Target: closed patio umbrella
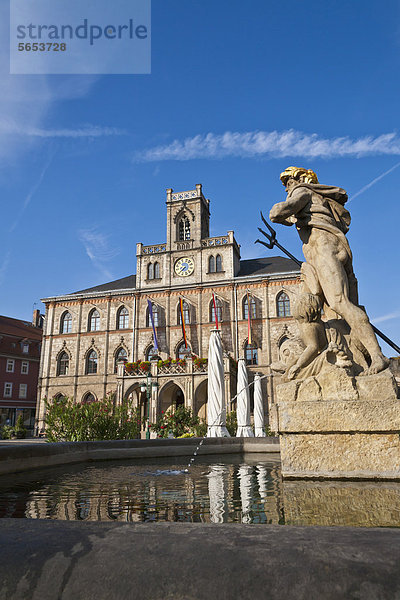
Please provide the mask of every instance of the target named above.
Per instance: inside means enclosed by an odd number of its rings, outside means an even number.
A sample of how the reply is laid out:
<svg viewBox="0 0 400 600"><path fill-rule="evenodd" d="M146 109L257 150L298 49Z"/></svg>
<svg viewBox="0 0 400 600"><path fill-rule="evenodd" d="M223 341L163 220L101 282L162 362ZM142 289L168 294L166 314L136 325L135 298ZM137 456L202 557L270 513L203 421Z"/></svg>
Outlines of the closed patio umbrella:
<svg viewBox="0 0 400 600"><path fill-rule="evenodd" d="M208 391L207 414L207 437L231 437L226 427L226 411L223 358L222 344L219 330L213 329L211 332L208 356Z"/></svg>
<svg viewBox="0 0 400 600"><path fill-rule="evenodd" d="M254 378L254 419L255 437L266 437L264 426L264 408L262 395L261 380L260 375L256 374Z"/></svg>
<svg viewBox="0 0 400 600"><path fill-rule="evenodd" d="M247 371L245 361L242 357L238 362L237 398L237 422L238 426L236 434L236 437L254 437L253 431L250 425L250 402Z"/></svg>

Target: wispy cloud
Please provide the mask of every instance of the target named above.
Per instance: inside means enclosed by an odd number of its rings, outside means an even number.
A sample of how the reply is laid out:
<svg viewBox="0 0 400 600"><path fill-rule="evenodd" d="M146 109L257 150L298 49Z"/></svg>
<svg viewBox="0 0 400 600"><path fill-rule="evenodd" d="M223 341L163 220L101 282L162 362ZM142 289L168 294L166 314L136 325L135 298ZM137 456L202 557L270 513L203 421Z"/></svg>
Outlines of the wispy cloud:
<svg viewBox="0 0 400 600"><path fill-rule="evenodd" d="M0 286L3 282L11 259L11 252L9 251L8 250L1 264L0 265Z"/></svg>
<svg viewBox="0 0 400 600"><path fill-rule="evenodd" d="M395 319L400 317L400 311L394 311L396 312L389 313L385 315L372 319L371 320L372 323L375 324L390 320Z"/></svg>
<svg viewBox="0 0 400 600"><path fill-rule="evenodd" d="M135 162L149 162L169 160L220 159L228 156L246 158L258 157L275 158L289 157L324 158L346 157L351 156L359 157L371 155L400 155L400 139L396 133L389 133L378 136L367 136L355 139L348 137L324 138L315 133L309 134L291 129L283 132L274 131L232 132L228 131L222 134L209 133L205 135L198 135L181 140L176 139L169 144L157 146L135 154L133 158Z"/></svg>
<svg viewBox="0 0 400 600"><path fill-rule="evenodd" d="M353 195L351 197L349 201L353 200L361 194L363 193L378 182L400 166L400 162L398 162L392 167L374 179L369 183L363 187L357 192Z"/></svg>
<svg viewBox="0 0 400 600"><path fill-rule="evenodd" d="M102 274L104 276L111 279L112 275L106 265L110 261L116 257L120 252L120 250L115 248L110 247L109 235L100 232L95 228L89 228L87 229L82 229L78 231L78 236L85 248L86 253L94 265Z"/></svg>
<svg viewBox="0 0 400 600"><path fill-rule="evenodd" d="M42 169L40 174L37 180L32 187L25 198L23 203L15 220L9 229L9 233L13 232L17 226L26 209L30 203L33 197L39 188L50 165L53 159L55 153L53 152L49 157Z"/></svg>
<svg viewBox="0 0 400 600"><path fill-rule="evenodd" d="M36 127L26 126L9 120L3 119L0 122L0 133L4 133L30 137L45 138L94 138L106 136L125 135L126 132L117 128L92 125L86 125L82 127L74 129L47 129Z"/></svg>

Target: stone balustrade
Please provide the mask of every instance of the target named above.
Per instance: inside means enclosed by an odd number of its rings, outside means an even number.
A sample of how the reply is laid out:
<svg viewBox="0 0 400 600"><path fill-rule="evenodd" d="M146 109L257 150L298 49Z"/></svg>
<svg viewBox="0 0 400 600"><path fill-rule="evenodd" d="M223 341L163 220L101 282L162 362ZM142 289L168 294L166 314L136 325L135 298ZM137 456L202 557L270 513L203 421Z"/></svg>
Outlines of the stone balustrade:
<svg viewBox="0 0 400 600"><path fill-rule="evenodd" d="M166 252L166 245L164 242L163 244L159 244L147 246L142 246L142 250L143 254L156 254Z"/></svg>

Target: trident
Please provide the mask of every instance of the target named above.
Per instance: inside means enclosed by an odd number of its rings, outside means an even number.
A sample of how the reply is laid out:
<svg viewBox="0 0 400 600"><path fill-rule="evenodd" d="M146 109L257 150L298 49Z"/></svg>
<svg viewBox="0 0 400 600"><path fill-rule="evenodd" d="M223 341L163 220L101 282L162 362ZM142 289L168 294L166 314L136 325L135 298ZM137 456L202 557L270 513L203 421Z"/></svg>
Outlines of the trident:
<svg viewBox="0 0 400 600"><path fill-rule="evenodd" d="M276 232L269 224L265 219L261 211L260 212L262 221L269 230L270 234L266 232L259 227L258 226L258 230L268 239L268 243L258 239L255 242L263 245L267 248L272 250L275 245L299 266L299 268L303 264L279 243L277 241L276 236ZM372 328L374 332L398 353L400 354L400 347L377 328L371 323Z"/></svg>

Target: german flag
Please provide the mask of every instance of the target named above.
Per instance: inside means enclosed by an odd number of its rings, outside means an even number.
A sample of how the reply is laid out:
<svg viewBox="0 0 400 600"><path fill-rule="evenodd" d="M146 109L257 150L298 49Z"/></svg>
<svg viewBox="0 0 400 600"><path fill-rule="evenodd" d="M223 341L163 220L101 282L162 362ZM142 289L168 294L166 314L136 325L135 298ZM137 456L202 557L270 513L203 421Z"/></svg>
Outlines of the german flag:
<svg viewBox="0 0 400 600"><path fill-rule="evenodd" d="M187 341L186 331L185 324L184 314L183 307L183 302L182 298L180 298L179 303L181 318L181 322L183 338L184 340L186 350L188 346Z"/></svg>

